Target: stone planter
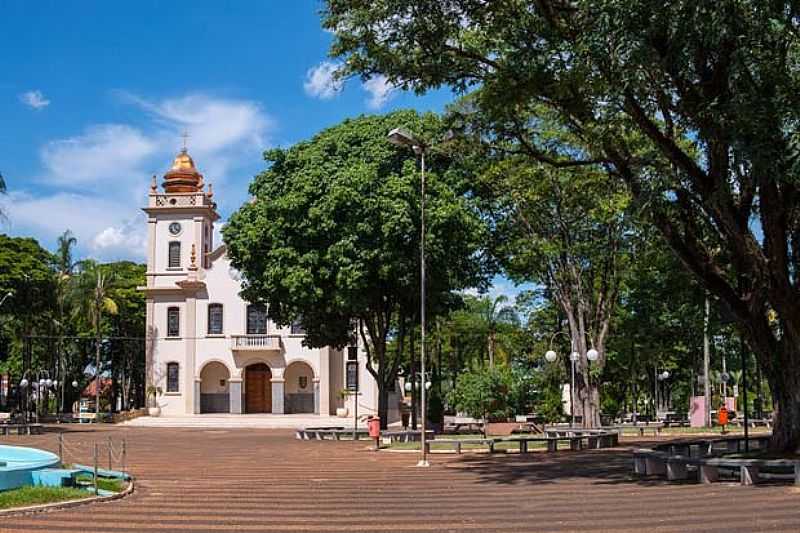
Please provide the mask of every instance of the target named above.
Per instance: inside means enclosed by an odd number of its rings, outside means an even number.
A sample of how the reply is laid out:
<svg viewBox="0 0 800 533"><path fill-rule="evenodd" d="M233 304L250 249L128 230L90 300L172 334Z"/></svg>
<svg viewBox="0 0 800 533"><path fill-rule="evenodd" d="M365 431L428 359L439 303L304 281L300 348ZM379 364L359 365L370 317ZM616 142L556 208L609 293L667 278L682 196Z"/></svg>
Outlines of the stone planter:
<svg viewBox="0 0 800 533"><path fill-rule="evenodd" d="M161 408L156 406L157 407L152 407L148 408L148 412L149 416L154 417L159 417L161 413Z"/></svg>
<svg viewBox="0 0 800 533"><path fill-rule="evenodd" d="M346 407L341 407L336 409L336 415L341 418L346 418L348 415L348 408Z"/></svg>

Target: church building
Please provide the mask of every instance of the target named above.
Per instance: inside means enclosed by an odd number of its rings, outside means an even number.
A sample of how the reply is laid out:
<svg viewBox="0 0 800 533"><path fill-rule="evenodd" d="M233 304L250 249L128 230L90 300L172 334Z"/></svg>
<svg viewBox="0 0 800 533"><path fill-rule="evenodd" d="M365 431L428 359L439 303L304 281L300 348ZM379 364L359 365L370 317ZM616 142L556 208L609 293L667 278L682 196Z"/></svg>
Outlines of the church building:
<svg viewBox="0 0 800 533"><path fill-rule="evenodd" d="M327 347L314 350L303 345L304 333L301 326L279 327L269 320L266 307L249 303L240 297L240 274L230 266L225 245L214 243L214 225L219 219L210 184L206 184L185 147L176 157L170 170L166 173L160 191L154 175L145 212L148 216L148 238L146 284L146 359L148 383L159 387L163 393L156 399L164 416L182 416L209 413L251 414L256 413L334 415L353 414L354 399L358 399L358 415L377 412L377 385L365 366L365 352L357 346L339 350ZM360 391L358 395L341 393L347 389Z"/></svg>

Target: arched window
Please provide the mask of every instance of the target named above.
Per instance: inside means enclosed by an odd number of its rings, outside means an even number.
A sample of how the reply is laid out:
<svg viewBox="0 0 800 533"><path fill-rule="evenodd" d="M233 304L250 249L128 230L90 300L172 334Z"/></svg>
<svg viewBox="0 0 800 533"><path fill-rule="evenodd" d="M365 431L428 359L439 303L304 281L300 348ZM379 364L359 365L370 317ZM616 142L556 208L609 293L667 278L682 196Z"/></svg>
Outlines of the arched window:
<svg viewBox="0 0 800 533"><path fill-rule="evenodd" d="M208 328L207 330L209 335L219 335L223 334L223 305L218 303L213 303L208 305Z"/></svg>
<svg viewBox="0 0 800 533"><path fill-rule="evenodd" d="M169 242L168 255L168 268L181 268L181 244L178 240Z"/></svg>
<svg viewBox="0 0 800 533"><path fill-rule="evenodd" d="M265 306L257 304L252 304L247 306L247 318L246 331L248 335L263 335L267 334L267 311Z"/></svg>
<svg viewBox="0 0 800 533"><path fill-rule="evenodd" d="M166 392L179 392L179 364L175 362L171 362L166 364L167 374L167 381Z"/></svg>
<svg viewBox="0 0 800 533"><path fill-rule="evenodd" d="M169 307L167 310L167 337L176 337L180 336L180 316L178 307Z"/></svg>

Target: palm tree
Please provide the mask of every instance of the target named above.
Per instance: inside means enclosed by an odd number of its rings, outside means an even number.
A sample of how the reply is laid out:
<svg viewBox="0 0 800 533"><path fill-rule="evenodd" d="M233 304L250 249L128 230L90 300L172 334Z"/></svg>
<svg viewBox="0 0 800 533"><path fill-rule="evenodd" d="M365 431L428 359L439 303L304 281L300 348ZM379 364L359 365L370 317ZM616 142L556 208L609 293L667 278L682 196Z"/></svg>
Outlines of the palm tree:
<svg viewBox="0 0 800 533"><path fill-rule="evenodd" d="M95 360L96 398L95 412L99 419L101 384L100 380L101 366L101 339L103 318L105 314L116 315L118 311L117 304L110 296L113 286L114 279L113 274L105 267L92 260L87 260L80 263L80 274L76 277L75 290L76 301L78 304L76 308L83 316L88 318L95 335Z"/></svg>
<svg viewBox="0 0 800 533"><path fill-rule="evenodd" d="M487 345L490 367L494 367L494 362L495 354L498 348L497 337L499 330L504 329L508 325L515 325L519 324L519 319L515 310L509 306L501 306L509 300L504 294L492 299L487 300L485 305L483 319L485 322L487 330Z"/></svg>
<svg viewBox="0 0 800 533"><path fill-rule="evenodd" d="M56 267L55 279L56 297L58 312L57 330L59 334L58 353L61 388L61 407L64 407L66 383L66 370L62 356L63 344L63 339L66 323L65 317L70 303L69 298L69 289L73 272L76 265L73 261L72 248L78 243L71 230L66 230L58 239L55 257Z"/></svg>
<svg viewBox="0 0 800 533"><path fill-rule="evenodd" d="M62 235L58 237L56 257L56 264L58 272L63 276L68 276L72 274L74 269L77 264L72 261L72 248L77 244L77 240L71 230L67 229Z"/></svg>
<svg viewBox="0 0 800 533"><path fill-rule="evenodd" d="M2 173L0 173L0 194L5 194L7 190L6 188L6 184L3 177ZM0 220L4 219L5 215L1 208L0 209Z"/></svg>

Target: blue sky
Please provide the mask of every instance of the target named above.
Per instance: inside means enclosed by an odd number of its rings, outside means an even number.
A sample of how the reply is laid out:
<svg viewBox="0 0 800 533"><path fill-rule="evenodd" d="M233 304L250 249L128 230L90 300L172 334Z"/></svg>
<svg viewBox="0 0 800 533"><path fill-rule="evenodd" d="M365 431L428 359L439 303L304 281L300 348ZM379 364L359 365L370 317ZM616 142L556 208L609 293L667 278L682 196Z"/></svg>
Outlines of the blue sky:
<svg viewBox="0 0 800 533"><path fill-rule="evenodd" d="M124 259L144 260L145 222L139 207L144 205L152 173L161 177L182 145L181 132L188 130L188 149L208 181L212 183L224 219L246 199L248 182L264 166L260 155L266 147L290 145L348 117L405 107L438 111L452 98L446 90L418 97L395 90L379 77L365 83L353 78L339 88L330 82L334 65L326 55L332 36L320 28L320 3L314 0L280 1L170 1L138 0L134 2L0 0L0 32L4 43L0 50L0 167L10 194L0 200L9 217L0 227L0 232L36 237L45 247L52 248L59 233L70 228L79 239L79 253L105 260ZM507 280L497 279L497 291L515 292Z"/></svg>

